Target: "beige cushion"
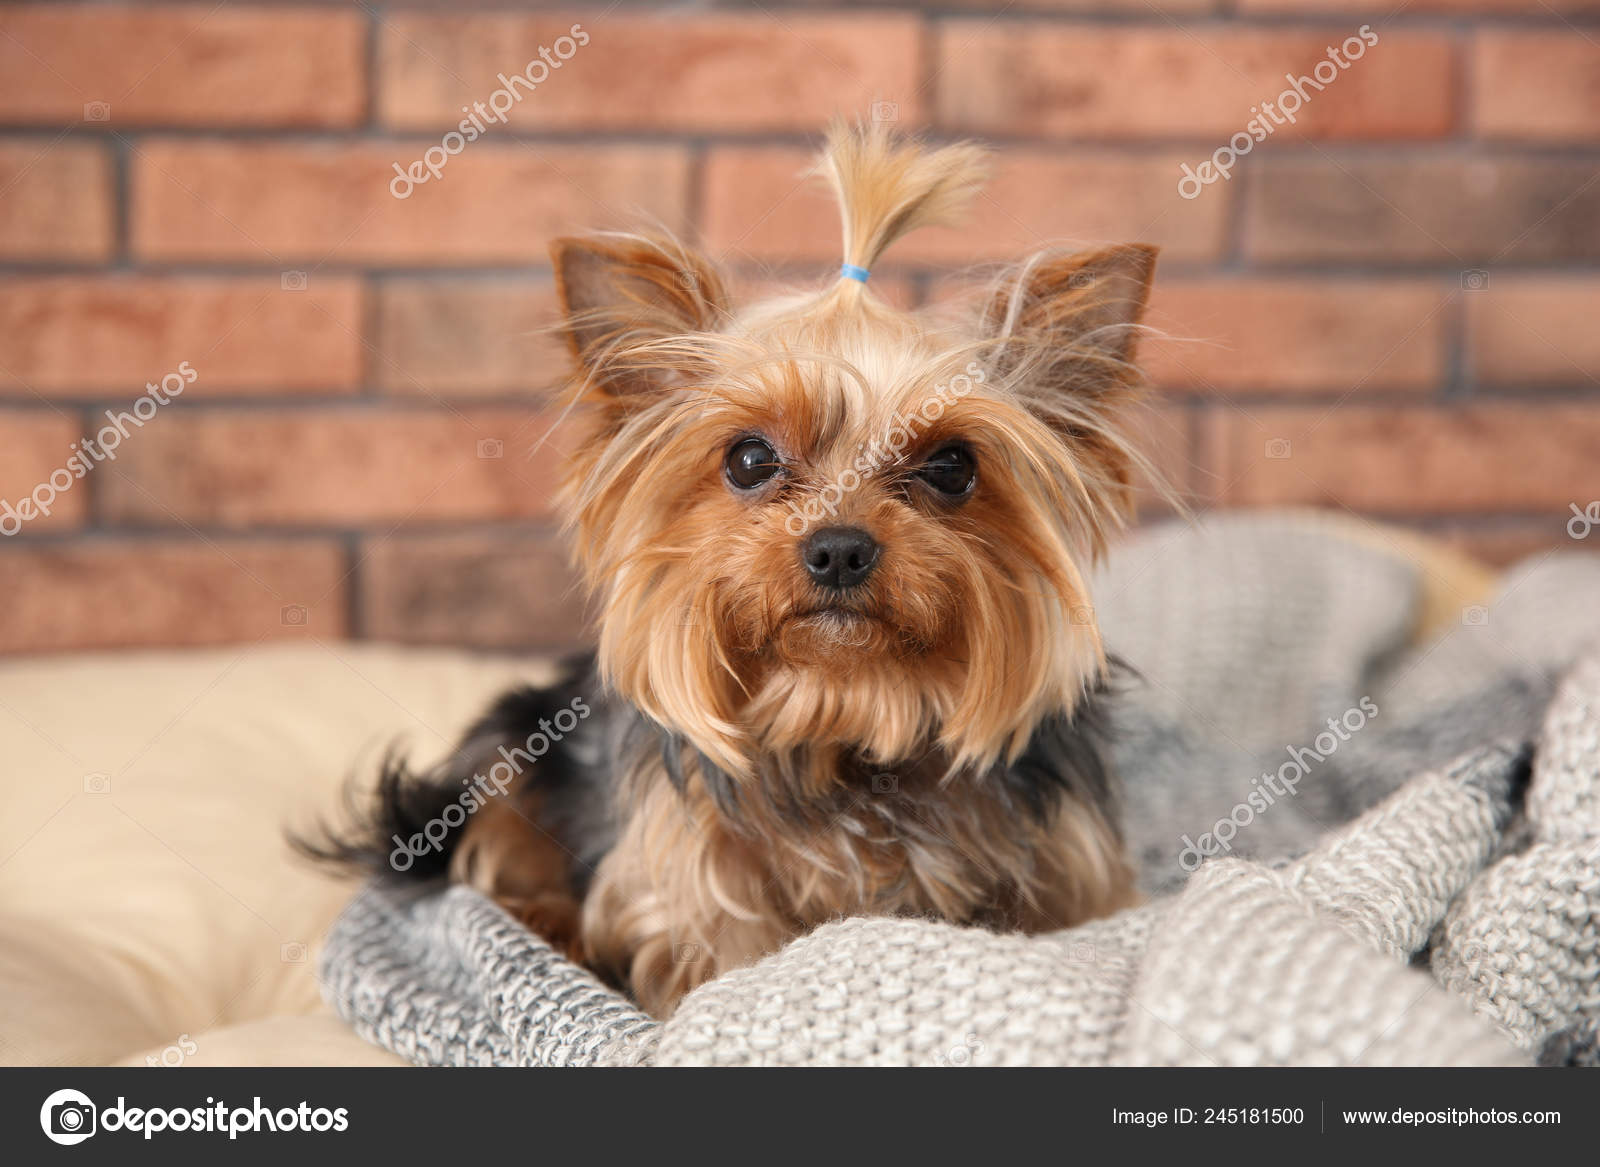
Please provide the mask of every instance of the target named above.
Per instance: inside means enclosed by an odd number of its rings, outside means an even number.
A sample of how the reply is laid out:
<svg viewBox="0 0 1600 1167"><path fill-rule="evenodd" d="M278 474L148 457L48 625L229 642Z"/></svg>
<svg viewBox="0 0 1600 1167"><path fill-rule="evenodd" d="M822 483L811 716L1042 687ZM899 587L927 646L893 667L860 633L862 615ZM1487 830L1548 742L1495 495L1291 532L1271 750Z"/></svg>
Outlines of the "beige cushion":
<svg viewBox="0 0 1600 1167"><path fill-rule="evenodd" d="M0 1061L9 1064L142 1062L175 1046L196 1064L336 1064L395 1060L363 1044L325 1011L315 976L318 940L353 890L353 882L297 858L284 843L285 827L308 824L338 808L343 781L352 771L369 780L383 745L403 736L423 758L436 758L496 692L515 681L548 677L548 666L441 652L316 643L290 647L15 660L0 663L0 722L6 747L0 799Z"/></svg>

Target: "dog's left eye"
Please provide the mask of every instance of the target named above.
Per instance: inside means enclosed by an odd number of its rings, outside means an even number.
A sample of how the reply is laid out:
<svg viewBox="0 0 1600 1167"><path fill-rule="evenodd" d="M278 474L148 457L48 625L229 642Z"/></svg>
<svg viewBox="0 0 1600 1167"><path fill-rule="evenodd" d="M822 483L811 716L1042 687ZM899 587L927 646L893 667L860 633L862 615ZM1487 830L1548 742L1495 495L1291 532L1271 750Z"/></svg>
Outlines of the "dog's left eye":
<svg viewBox="0 0 1600 1167"><path fill-rule="evenodd" d="M781 464L775 451L767 442L759 438L746 438L736 443L729 451L725 460L725 468L728 478L735 486L747 490L754 489L771 478L781 469Z"/></svg>
<svg viewBox="0 0 1600 1167"><path fill-rule="evenodd" d="M934 453L917 471L918 476L940 493L952 497L959 497L969 492L975 483L976 473L976 461L970 450L962 445L951 445L943 448Z"/></svg>

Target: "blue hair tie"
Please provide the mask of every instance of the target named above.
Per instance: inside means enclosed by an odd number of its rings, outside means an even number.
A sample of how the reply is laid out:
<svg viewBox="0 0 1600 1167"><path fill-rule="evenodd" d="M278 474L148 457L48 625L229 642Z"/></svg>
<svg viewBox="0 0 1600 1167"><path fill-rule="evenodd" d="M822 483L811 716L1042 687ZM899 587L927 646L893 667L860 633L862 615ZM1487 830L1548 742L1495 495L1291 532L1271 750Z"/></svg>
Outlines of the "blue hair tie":
<svg viewBox="0 0 1600 1167"><path fill-rule="evenodd" d="M864 284L868 281L870 274L869 269L852 264L846 263L841 266L841 278L852 279Z"/></svg>

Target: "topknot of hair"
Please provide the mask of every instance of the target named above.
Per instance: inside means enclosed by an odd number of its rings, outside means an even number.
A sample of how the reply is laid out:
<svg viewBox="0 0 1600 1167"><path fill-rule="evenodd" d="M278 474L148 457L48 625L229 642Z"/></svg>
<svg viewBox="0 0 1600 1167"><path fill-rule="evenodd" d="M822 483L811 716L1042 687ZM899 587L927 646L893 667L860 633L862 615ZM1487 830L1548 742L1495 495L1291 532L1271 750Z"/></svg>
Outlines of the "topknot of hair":
<svg viewBox="0 0 1600 1167"><path fill-rule="evenodd" d="M869 270L891 243L919 226L956 223L989 176L988 152L976 144L964 142L934 149L914 139L894 136L883 122L849 124L838 120L831 128L817 168L829 181L839 206L843 231L843 262ZM863 286L851 279L840 284L858 290Z"/></svg>

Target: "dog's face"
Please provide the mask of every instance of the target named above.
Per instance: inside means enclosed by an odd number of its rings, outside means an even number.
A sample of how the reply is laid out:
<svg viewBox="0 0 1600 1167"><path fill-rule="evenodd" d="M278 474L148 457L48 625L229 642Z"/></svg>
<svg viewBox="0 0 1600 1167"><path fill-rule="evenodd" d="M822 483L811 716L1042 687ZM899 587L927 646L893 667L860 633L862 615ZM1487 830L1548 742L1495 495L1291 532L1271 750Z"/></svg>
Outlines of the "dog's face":
<svg viewBox="0 0 1600 1167"><path fill-rule="evenodd" d="M1071 708L1104 661L1082 571L1128 508L1132 455L1114 425L1131 388L1132 335L1155 259L1152 248L1124 247L1033 263L1006 280L965 326L938 326L886 306L856 284L734 311L711 264L674 243L635 237L598 237L558 243L554 257L582 375L579 405L587 422L572 464L567 500L584 569L601 602L601 665L623 695L734 776L747 772L753 755L815 746L846 746L885 763L941 746L955 765L986 764L1020 749L1040 717Z"/></svg>

